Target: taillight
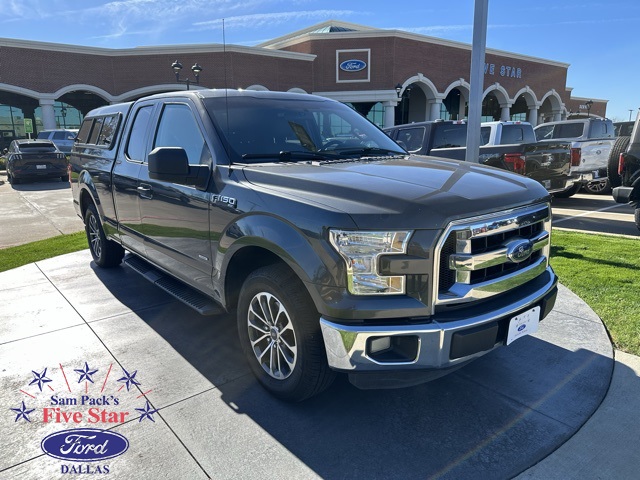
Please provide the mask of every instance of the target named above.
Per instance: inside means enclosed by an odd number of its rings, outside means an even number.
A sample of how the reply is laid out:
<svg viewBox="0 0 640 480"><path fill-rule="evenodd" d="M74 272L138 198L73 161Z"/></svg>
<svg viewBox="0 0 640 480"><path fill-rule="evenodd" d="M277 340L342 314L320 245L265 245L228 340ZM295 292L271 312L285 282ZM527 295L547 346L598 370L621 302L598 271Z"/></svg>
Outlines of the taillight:
<svg viewBox="0 0 640 480"><path fill-rule="evenodd" d="M581 160L581 149L579 148L571 148L570 153L570 162L571 166L576 167L580 166Z"/></svg>
<svg viewBox="0 0 640 480"><path fill-rule="evenodd" d="M618 174L621 175L623 174L624 168L625 159L624 158L624 153L620 153L618 167Z"/></svg>
<svg viewBox="0 0 640 480"><path fill-rule="evenodd" d="M525 157L518 153L508 153L504 155L504 160L506 164L511 166L512 171L519 174L525 174Z"/></svg>

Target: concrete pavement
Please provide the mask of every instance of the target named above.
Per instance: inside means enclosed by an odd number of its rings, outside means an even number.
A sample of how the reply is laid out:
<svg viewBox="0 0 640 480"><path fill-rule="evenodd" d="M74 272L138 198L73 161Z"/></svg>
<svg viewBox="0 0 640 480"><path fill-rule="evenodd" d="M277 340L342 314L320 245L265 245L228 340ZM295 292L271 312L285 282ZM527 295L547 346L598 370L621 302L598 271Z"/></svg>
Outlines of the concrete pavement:
<svg viewBox="0 0 640 480"><path fill-rule="evenodd" d="M555 310L541 325L539 332L498 350L452 374L425 385L399 390L359 391L342 379L320 396L295 406L272 399L254 380L239 351L235 323L231 316L202 317L169 297L125 266L110 270L98 269L86 250L0 273L0 291L4 292L0 318L0 413L0 438L5 439L0 454L0 479L69 478L70 467L86 468L74 477L95 476L97 467L107 467L112 478L422 478L564 478L626 478L640 466L633 450L638 443L639 366L636 357L614 353L602 322L584 302L562 286ZM83 427L114 430L128 438L129 449L120 456L98 462L70 462L46 456L40 445L45 436L61 430ZM109 413L125 414L125 421L109 423ZM107 406L91 406L106 400Z"/></svg>

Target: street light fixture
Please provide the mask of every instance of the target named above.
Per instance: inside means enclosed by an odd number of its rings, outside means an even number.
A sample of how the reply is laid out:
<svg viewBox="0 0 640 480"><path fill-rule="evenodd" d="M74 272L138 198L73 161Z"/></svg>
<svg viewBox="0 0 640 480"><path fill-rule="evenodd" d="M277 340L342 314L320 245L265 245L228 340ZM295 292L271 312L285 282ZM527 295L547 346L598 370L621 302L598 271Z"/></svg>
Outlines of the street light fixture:
<svg viewBox="0 0 640 480"><path fill-rule="evenodd" d="M594 102L592 100L588 100L590 101L585 102L585 105L587 109L588 117L590 116L590 110Z"/></svg>
<svg viewBox="0 0 640 480"><path fill-rule="evenodd" d="M182 70L183 66L177 59L171 66L174 71L176 77L176 81L182 83L186 83L188 91L190 89L191 79L187 77L186 79L180 79L180 71ZM194 74L195 79L192 83L199 84L199 76L203 68L196 63L190 68Z"/></svg>

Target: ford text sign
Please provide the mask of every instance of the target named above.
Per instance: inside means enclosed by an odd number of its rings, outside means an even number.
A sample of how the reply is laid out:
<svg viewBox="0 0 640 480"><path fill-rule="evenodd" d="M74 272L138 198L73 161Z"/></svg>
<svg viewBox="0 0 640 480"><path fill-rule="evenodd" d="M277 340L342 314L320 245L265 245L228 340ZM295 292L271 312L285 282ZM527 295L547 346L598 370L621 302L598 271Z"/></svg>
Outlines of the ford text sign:
<svg viewBox="0 0 640 480"><path fill-rule="evenodd" d="M71 429L54 433L44 438L41 444L42 449L47 455L61 460L86 462L99 461L116 457L124 453L129 448L129 442L123 435L114 432L96 429Z"/></svg>
<svg viewBox="0 0 640 480"><path fill-rule="evenodd" d="M353 72L364 70L367 66L366 62L359 60L347 60L340 63L339 68L344 71Z"/></svg>

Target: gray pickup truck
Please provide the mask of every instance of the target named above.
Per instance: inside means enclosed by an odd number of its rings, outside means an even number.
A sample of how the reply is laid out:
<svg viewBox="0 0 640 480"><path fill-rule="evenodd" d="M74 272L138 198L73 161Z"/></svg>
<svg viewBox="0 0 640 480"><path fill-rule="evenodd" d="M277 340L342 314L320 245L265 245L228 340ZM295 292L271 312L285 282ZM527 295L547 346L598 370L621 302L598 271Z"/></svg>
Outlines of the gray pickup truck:
<svg viewBox="0 0 640 480"><path fill-rule="evenodd" d="M555 303L557 278L549 264L551 224L550 196L539 183L505 171L462 162L411 156L376 127L347 106L321 97L288 93L220 90L160 94L129 103L102 107L87 114L70 157L73 204L84 221L91 254L98 267L115 267L123 260L149 280L202 313L235 312L242 349L258 381L275 396L292 401L302 400L325 390L337 372L345 373L358 388L399 387L431 380L536 330Z"/></svg>
<svg viewBox="0 0 640 480"><path fill-rule="evenodd" d="M577 176L571 173L572 163L571 143L559 141L544 143L536 142L534 130L530 123L509 121L507 122L486 122L481 125L481 139L477 163L504 169L529 177L539 182L551 193L567 191L573 185ZM467 121L436 120L395 126L383 129L387 134L414 155L427 155L465 161L466 151Z"/></svg>

